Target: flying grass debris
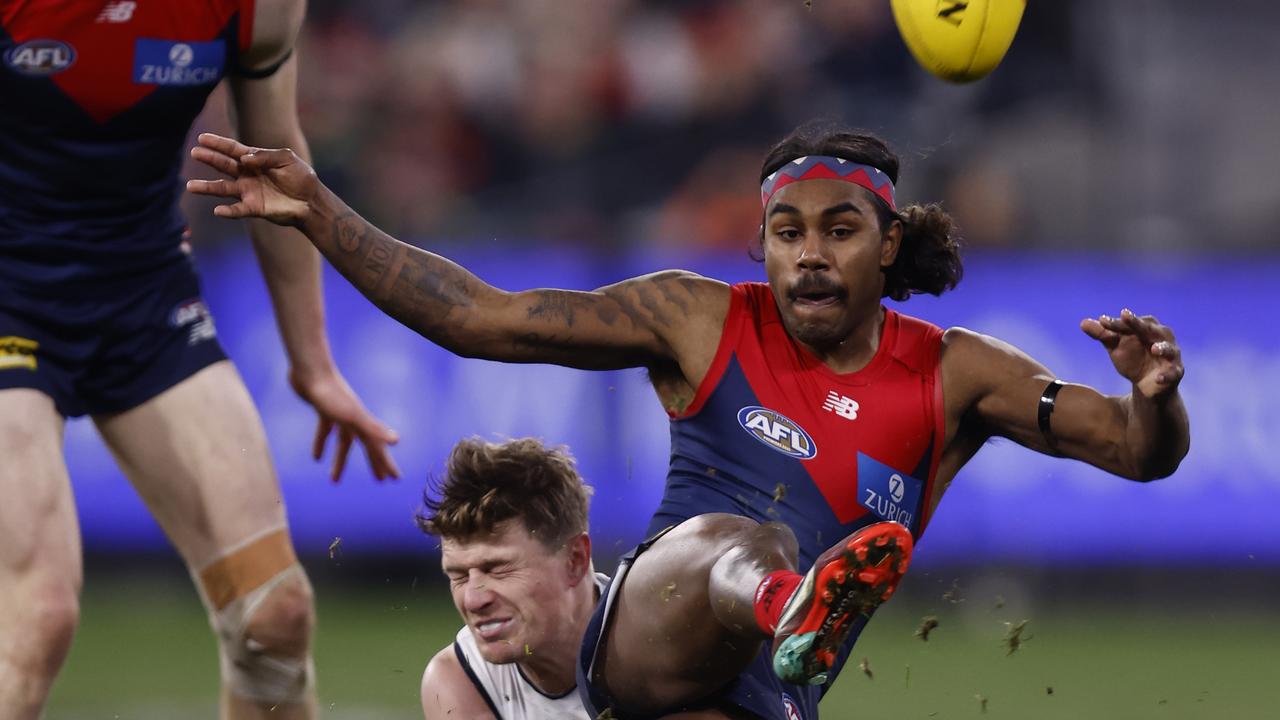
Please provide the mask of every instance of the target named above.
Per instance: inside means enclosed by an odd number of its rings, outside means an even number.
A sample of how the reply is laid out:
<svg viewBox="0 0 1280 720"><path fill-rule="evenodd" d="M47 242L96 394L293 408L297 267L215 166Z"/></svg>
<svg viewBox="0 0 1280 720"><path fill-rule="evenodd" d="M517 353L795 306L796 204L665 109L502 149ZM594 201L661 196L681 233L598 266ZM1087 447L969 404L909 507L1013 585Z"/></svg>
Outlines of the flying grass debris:
<svg viewBox="0 0 1280 720"><path fill-rule="evenodd" d="M923 618L921 623L913 635L919 638L923 641L927 642L929 638L930 633L940 625L937 616L930 615Z"/></svg>
<svg viewBox="0 0 1280 720"><path fill-rule="evenodd" d="M859 664L859 669L870 679L874 680L874 674L870 666L868 657L864 657Z"/></svg>
<svg viewBox="0 0 1280 720"><path fill-rule="evenodd" d="M673 581L666 585L661 592L661 596L664 602L669 602L675 593L677 586L677 584Z"/></svg>
<svg viewBox="0 0 1280 720"><path fill-rule="evenodd" d="M953 580L950 588L942 595L942 599L953 604L963 603L964 599L961 595L959 587L959 581L958 578Z"/></svg>
<svg viewBox="0 0 1280 720"><path fill-rule="evenodd" d="M1006 656L1011 655L1019 649L1022 644L1033 638L1029 635L1023 638L1023 633L1030 619L1025 619L1015 624L1008 622L1004 623L1007 629L1003 642L1007 650Z"/></svg>

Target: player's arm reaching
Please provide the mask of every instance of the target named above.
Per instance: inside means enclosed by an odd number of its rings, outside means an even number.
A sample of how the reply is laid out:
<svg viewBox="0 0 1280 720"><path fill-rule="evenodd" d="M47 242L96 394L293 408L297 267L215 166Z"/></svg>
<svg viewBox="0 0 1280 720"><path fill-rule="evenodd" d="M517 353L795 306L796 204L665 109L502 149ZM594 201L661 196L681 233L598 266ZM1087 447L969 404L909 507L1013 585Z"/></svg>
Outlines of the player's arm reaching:
<svg viewBox="0 0 1280 720"><path fill-rule="evenodd" d="M399 472L386 446L396 441L396 434L370 414L335 367L325 331L319 255L299 233L258 220L250 220L250 230L290 364L290 382L299 395L316 409L319 419L312 454L319 460L330 432L336 428L339 436L330 475L336 480L343 471L349 449L356 438L365 446L371 468L376 478L397 477ZM239 63L246 72L231 78L235 122L241 136L255 143L294 148L303 157L309 155L296 110L297 58L292 51L305 14L305 0L260 0L256 3L252 45Z"/></svg>
<svg viewBox="0 0 1280 720"><path fill-rule="evenodd" d="M233 179L189 182L189 191L237 200L214 210L221 217L259 217L300 228L339 271L382 310L410 328L459 355L511 362L543 362L588 369L648 367L660 375L668 369L688 386L695 387L711 362L715 347L705 339L718 336L728 309L729 291L725 284L682 271L656 273L587 292L547 289L507 292L494 288L451 260L398 241L372 226L323 185L307 164L289 150L260 150L226 138L202 134L191 155Z"/></svg>
<svg viewBox="0 0 1280 720"><path fill-rule="evenodd" d="M944 384L953 383L965 423L977 437L1005 436L1038 451L1079 459L1123 477L1138 480L1151 480L1171 475L1190 448L1189 418L1177 388L1184 374L1181 354L1171 330L1150 316L1140 317L1126 309L1117 317L1105 316L1081 321L1081 329L1107 349L1118 373L1133 384L1129 395L1107 396L1090 387L1076 384L1049 385L1056 378L1049 370L1016 348L992 338L956 328L947 331L944 355Z"/></svg>

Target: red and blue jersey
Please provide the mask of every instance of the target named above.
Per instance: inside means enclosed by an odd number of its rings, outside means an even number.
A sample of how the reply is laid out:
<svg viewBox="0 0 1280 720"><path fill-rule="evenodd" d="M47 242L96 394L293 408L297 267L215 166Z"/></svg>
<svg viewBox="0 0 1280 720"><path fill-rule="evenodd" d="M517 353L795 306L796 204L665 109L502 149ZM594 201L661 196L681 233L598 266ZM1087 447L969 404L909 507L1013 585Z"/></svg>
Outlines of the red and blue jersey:
<svg viewBox="0 0 1280 720"><path fill-rule="evenodd" d="M186 134L220 78L238 69L238 59L252 39L253 0L0 0L0 289L11 295L50 289L63 294L114 280L125 280L178 259L185 225L178 206Z"/></svg>
<svg viewBox="0 0 1280 720"><path fill-rule="evenodd" d="M940 371L941 328L886 308L879 347L869 364L857 372L838 375L787 334L768 284L759 283L733 285L730 306L715 358L688 409L671 419L671 464L663 499L649 529L651 533L702 513L723 512L788 524L799 541L800 568L808 568L821 552L862 526L884 520L900 521L918 538L929 520L944 432Z"/></svg>

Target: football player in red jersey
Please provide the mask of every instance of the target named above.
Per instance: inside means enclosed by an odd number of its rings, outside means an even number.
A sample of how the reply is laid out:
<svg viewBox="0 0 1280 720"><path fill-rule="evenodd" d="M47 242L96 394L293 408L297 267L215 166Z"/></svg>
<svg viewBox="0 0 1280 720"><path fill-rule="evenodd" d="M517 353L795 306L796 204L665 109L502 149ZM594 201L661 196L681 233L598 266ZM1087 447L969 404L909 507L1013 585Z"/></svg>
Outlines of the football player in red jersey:
<svg viewBox="0 0 1280 720"><path fill-rule="evenodd" d="M892 593L933 510L956 472L992 437L1003 436L1039 452L1082 460L1125 478L1144 481L1172 474L1189 447L1189 422L1177 389L1184 370L1170 328L1128 311L1081 321L1081 329L1099 342L1132 390L1112 398L1086 386L1059 382L1049 370L1010 344L961 328L942 329L883 306L885 296L900 301L917 292L941 293L960 281L961 267L951 219L937 206L897 206L898 158L875 136L809 127L771 148L761 173L763 259L768 282L730 285L682 271L659 272L587 292L546 289L510 293L491 287L454 262L386 236L334 196L303 161L287 150L264 150L205 134L192 154L232 179L188 182L190 191L232 199L214 212L221 217L259 217L300 228L339 271L386 313L442 346L461 355L510 362L544 362L589 369L645 367L672 420L672 459L665 493L646 540L623 561L588 630L579 664L579 690L589 711L621 718L660 716L679 711L725 717L815 718L823 686L837 674L869 614ZM773 653L756 652L770 640Z"/></svg>
<svg viewBox="0 0 1280 720"><path fill-rule="evenodd" d="M314 616L311 586L295 556L261 421L237 372L221 350L187 249L177 193L187 131L221 77L229 79L239 133L259 144L289 146L307 155L295 107L298 62L292 51L305 13L305 0L74 0L2 0L0 9L0 248L0 587L0 719L36 718L72 642L82 581L81 539L62 446L65 417L88 415L189 568L207 607L221 656L223 718L310 718L317 713L310 648ZM396 435L367 412L333 363L324 327L318 253L296 232L259 222L250 227L290 363L289 382L320 416L313 450L318 460L330 433L339 435L331 475L341 474L350 446L359 439L379 479L398 474L387 448Z"/></svg>

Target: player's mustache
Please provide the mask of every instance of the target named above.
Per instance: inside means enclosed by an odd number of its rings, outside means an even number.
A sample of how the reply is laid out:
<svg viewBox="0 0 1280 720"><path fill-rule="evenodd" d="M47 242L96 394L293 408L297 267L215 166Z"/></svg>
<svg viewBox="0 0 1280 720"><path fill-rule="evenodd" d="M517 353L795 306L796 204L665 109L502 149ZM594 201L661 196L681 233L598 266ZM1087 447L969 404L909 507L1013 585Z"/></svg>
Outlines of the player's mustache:
<svg viewBox="0 0 1280 720"><path fill-rule="evenodd" d="M793 300L799 297L824 294L834 296L842 301L847 295L849 291L824 275L814 274L802 275L788 290L788 297Z"/></svg>

